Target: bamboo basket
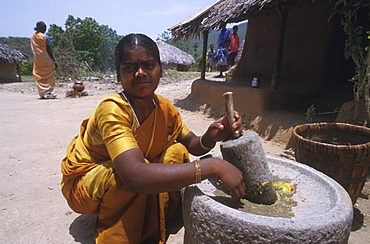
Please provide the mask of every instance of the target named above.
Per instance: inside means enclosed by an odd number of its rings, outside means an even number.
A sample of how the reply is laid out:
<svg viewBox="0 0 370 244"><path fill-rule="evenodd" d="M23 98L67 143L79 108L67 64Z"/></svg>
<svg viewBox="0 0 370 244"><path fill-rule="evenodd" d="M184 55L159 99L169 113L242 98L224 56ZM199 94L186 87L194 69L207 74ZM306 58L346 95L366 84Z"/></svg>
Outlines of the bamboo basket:
<svg viewBox="0 0 370 244"><path fill-rule="evenodd" d="M353 205L359 196L368 176L370 167L370 128L344 123L313 123L311 124L305 124L296 126L293 131L292 136L295 146L295 155L296 161L306 164L324 173L338 182L348 193L351 198ZM348 135L348 139L357 136L363 136L365 140L364 143L353 145L338 145L317 141L307 138L308 133L315 133L319 134L325 131L336 131L342 134Z"/></svg>

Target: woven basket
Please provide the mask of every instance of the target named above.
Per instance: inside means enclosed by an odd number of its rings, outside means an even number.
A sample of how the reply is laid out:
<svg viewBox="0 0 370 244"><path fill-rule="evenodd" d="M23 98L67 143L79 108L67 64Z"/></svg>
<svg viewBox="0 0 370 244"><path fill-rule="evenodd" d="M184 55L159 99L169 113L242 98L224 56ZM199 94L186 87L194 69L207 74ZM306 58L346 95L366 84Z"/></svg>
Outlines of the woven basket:
<svg viewBox="0 0 370 244"><path fill-rule="evenodd" d="M295 157L297 161L308 165L326 174L341 184L348 193L354 205L365 183L370 167L370 128L344 123L315 123L299 125L294 128L292 136L295 146ZM347 145L349 144L338 145L316 141L308 138L307 134L310 132L311 134L315 133L317 134L324 133L324 131L336 131L341 134L345 134L348 139L360 136L364 138L366 142L355 145Z"/></svg>

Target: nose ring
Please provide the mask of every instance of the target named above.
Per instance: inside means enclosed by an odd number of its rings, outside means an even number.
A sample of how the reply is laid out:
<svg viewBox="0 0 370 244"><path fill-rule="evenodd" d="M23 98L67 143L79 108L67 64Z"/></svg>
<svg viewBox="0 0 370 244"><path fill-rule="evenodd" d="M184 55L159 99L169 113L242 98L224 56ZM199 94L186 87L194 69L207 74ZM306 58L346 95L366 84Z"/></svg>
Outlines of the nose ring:
<svg viewBox="0 0 370 244"><path fill-rule="evenodd" d="M139 74L138 71L135 73L135 77L138 77Z"/></svg>

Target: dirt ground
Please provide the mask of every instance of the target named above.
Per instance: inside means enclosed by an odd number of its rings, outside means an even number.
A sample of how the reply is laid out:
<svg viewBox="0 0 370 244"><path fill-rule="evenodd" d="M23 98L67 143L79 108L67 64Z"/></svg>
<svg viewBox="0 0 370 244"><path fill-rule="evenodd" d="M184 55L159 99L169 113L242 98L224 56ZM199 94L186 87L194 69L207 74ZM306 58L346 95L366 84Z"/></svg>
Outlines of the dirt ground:
<svg viewBox="0 0 370 244"><path fill-rule="evenodd" d="M69 98L65 96L66 91L71 90L72 83L61 85L56 88L55 93L59 96L54 100L42 100L38 98L35 84L31 82L0 84L0 122L1 126L0 135L0 186L0 229L1 243L93 243L93 229L95 216L86 216L75 213L69 208L60 191L60 162L71 139L78 133L80 122L89 116L96 105L106 96L120 90L120 86L110 82L94 81L96 82L84 82L89 96L77 98ZM366 225L370 223L370 184L369 177L360 197L354 207L354 220L349 243L354 244L364 244L370 242L370 234ZM214 121L201 111L191 111L178 107L183 119L190 129L199 135L204 132L209 124ZM161 84L156 93L172 100L176 104L176 100L185 99L190 92L192 79L177 83ZM268 141L261 138L265 153L293 159L294 151L273 140ZM182 228L171 236L168 243L182 243L184 229ZM219 150L216 146L215 153Z"/></svg>

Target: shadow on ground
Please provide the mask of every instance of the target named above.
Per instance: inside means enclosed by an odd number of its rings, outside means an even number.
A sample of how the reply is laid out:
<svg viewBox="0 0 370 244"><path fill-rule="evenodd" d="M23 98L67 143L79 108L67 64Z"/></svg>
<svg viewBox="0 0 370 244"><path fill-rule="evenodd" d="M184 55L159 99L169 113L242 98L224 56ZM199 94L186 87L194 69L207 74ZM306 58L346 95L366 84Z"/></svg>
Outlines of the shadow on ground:
<svg viewBox="0 0 370 244"><path fill-rule="evenodd" d="M93 244L95 243L94 232L94 228L96 220L96 215L81 215L75 219L71 224L69 230L70 233L73 237L75 241L80 243L83 244Z"/></svg>

